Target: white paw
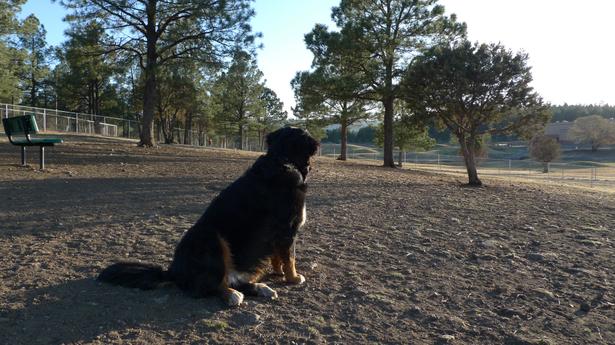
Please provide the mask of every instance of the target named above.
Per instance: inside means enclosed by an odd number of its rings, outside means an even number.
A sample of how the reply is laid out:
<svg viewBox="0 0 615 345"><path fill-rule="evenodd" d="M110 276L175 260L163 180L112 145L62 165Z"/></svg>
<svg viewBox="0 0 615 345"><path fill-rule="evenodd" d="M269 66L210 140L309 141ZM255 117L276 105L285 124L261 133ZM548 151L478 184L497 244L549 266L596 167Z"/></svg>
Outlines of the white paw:
<svg viewBox="0 0 615 345"><path fill-rule="evenodd" d="M240 292L235 290L232 290L229 295L228 298L227 302L230 307L235 307L240 306L244 299L244 295Z"/></svg>
<svg viewBox="0 0 615 345"><path fill-rule="evenodd" d="M257 286L258 292L258 296L263 297L274 299L278 298L277 292L265 284L263 283L256 283L255 285Z"/></svg>
<svg viewBox="0 0 615 345"><path fill-rule="evenodd" d="M300 274L297 274L297 276L293 278L289 279L287 279L287 282L298 285L303 284L306 280L304 276Z"/></svg>

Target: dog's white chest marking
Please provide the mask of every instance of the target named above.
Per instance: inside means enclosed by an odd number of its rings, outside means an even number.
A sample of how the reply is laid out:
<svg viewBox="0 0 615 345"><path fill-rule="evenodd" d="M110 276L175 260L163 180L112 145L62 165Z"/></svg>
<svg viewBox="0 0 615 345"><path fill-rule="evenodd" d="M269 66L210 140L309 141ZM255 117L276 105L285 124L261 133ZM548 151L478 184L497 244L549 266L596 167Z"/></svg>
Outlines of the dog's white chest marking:
<svg viewBox="0 0 615 345"><path fill-rule="evenodd" d="M306 214L306 205L304 204L303 206L301 220L299 224L299 227L302 227L305 223L307 219Z"/></svg>

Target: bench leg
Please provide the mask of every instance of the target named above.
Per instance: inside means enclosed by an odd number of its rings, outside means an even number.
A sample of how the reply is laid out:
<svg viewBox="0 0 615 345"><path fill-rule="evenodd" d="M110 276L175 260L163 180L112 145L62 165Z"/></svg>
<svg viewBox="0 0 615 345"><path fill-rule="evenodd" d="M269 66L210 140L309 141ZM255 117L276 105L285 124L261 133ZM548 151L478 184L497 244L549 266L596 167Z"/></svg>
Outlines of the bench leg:
<svg viewBox="0 0 615 345"><path fill-rule="evenodd" d="M40 170L44 170L44 146L40 146Z"/></svg>
<svg viewBox="0 0 615 345"><path fill-rule="evenodd" d="M21 164L22 166L26 166L26 148L25 146L21 146Z"/></svg>

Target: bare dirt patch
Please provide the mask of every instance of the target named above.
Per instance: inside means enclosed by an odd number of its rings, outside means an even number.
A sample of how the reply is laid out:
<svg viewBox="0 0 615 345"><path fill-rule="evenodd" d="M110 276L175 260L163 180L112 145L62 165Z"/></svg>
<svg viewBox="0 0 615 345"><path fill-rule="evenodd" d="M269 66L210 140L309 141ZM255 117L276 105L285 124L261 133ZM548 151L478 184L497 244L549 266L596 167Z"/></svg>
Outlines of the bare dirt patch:
<svg viewBox="0 0 615 345"><path fill-rule="evenodd" d="M49 171L18 167L19 150L0 139L0 344L185 344L259 343L516 344L615 344L615 258L614 251L615 197L610 194L486 179L487 187L475 189L462 186L463 178L320 159L312 172L308 198L308 221L299 236L297 246L298 270L308 278L304 286L286 286L272 278L280 298L274 301L251 299L239 309L227 309L217 298L191 299L172 286L145 292L100 284L93 279L108 263L129 258L166 265L181 234L198 218L213 197L251 164L257 155L231 151L168 147L141 149L128 142L73 136L47 154ZM36 167L36 153L28 159Z"/></svg>

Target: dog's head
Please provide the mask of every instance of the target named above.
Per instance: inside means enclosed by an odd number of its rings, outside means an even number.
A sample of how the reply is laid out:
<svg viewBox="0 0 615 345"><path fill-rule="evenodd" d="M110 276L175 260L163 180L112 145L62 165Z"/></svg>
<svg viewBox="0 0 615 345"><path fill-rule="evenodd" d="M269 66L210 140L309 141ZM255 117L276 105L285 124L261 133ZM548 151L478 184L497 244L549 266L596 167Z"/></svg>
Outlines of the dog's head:
<svg viewBox="0 0 615 345"><path fill-rule="evenodd" d="M268 147L267 155L278 157L295 165L302 173L304 179L309 171L310 163L310 158L316 154L319 146L318 141L311 136L308 131L300 128L292 127L284 127L269 134L266 139Z"/></svg>

